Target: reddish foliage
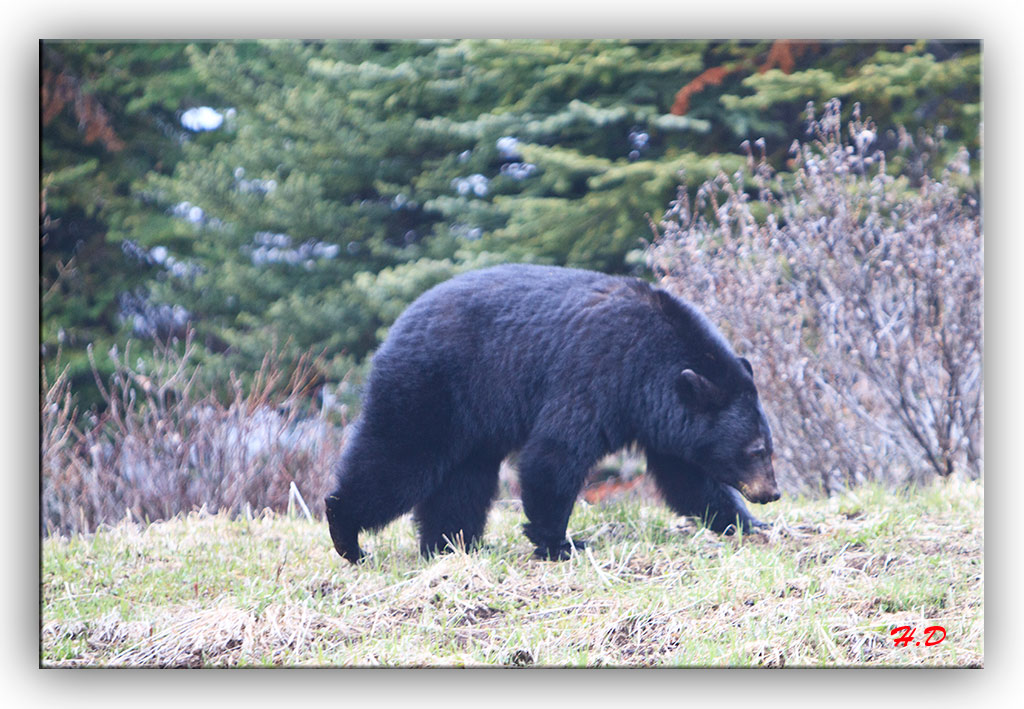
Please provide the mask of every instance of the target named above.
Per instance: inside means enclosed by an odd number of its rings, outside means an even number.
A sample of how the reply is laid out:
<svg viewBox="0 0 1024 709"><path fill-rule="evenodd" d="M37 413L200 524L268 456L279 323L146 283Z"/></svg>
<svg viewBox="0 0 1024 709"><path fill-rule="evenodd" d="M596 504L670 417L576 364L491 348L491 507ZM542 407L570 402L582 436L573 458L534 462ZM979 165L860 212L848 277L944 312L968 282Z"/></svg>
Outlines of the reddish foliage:
<svg viewBox="0 0 1024 709"><path fill-rule="evenodd" d="M80 127L84 132L84 144L90 144L99 139L108 151L118 151L124 148L124 143L116 134L112 127L109 115L94 95L83 92L77 80L64 72L55 72L44 69L42 73L40 90L41 102L41 118L44 126L50 124L63 110L67 104L72 104Z"/></svg>
<svg viewBox="0 0 1024 709"><path fill-rule="evenodd" d="M707 69L686 85L677 93L670 113L677 115L684 115L688 112L690 97L710 85L719 85L731 73L741 68L743 64L735 64L731 66L723 65Z"/></svg>
<svg viewBox="0 0 1024 709"><path fill-rule="evenodd" d="M779 68L784 74L790 74L795 69L796 59L806 52L816 47L816 43L805 42L790 40L777 40L772 45L769 50L764 63L758 68L758 73L763 73L773 68Z"/></svg>
<svg viewBox="0 0 1024 709"><path fill-rule="evenodd" d="M670 113L677 115L685 115L689 110L691 97L709 86L721 84L727 76L737 71L748 68L754 64L753 58L747 60L718 66L707 69L683 87L676 95ZM776 40L768 50L764 63L758 67L758 73L763 73L773 68L778 68L788 75L794 70L797 58L817 45L815 43L790 40Z"/></svg>

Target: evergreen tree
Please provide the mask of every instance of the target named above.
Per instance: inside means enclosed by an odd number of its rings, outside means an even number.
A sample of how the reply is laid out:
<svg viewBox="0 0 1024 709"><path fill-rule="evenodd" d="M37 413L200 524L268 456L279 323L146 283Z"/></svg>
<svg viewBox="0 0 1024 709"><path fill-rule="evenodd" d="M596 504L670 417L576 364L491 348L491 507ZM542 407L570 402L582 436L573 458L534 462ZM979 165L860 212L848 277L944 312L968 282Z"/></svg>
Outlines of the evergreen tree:
<svg viewBox="0 0 1024 709"><path fill-rule="evenodd" d="M124 237L142 226L131 184L149 172L170 169L178 159L181 133L174 115L182 103L202 94L184 54L184 45L80 42L45 42L41 47L40 98L41 136L40 215L41 358L52 380L59 350L61 366L68 366L74 389L84 397L84 403L95 403L96 393L85 347L93 344L101 372L109 371L111 362L102 354L133 330L130 304L153 274L147 253Z"/></svg>
<svg viewBox="0 0 1024 709"><path fill-rule="evenodd" d="M447 228L482 236L478 249L502 253L513 259L532 259L617 272L628 270L627 255L638 248L647 231L645 214L656 213L673 193L684 169L692 180L705 179L720 168L736 167L739 161L734 155L702 155L696 149L712 125L707 121L668 113L682 77L701 69L703 43L578 41L570 42L465 42L455 47L471 68L464 74L468 91L492 97L489 105L473 106L464 120L451 113L420 124L462 148L457 165L451 160L419 179L439 194L426 203L444 215ZM451 183L459 194L453 195L442 189Z"/></svg>
<svg viewBox="0 0 1024 709"><path fill-rule="evenodd" d="M214 142L197 141L185 146L186 158L171 177L153 176L145 194L181 218L170 249L179 271L154 286L153 299L185 308L207 346L224 354L210 360L209 376L224 381L226 370L252 371L269 348L291 356L312 349L325 351L327 371L339 378L375 345L381 310L388 311L387 302L372 303L373 292L357 274L374 273L434 250L442 257L453 254L449 244L428 244L424 238L438 218L412 198L411 179L440 149L421 138L414 125L419 113L442 110L447 96L423 87L424 67L435 45L418 43L378 44L366 42L321 43L265 42L218 45L210 51L190 52L197 75L225 101L227 121Z"/></svg>

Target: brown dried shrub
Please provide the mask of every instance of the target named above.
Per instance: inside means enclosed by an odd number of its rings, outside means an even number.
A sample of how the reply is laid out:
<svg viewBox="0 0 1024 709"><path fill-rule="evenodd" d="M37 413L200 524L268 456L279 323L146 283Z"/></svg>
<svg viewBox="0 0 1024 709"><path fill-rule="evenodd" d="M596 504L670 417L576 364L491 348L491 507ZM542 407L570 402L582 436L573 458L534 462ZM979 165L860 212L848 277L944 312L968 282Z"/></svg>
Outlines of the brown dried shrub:
<svg viewBox="0 0 1024 709"><path fill-rule="evenodd" d="M232 378L233 397L226 404L211 393L197 394L195 384L200 366L194 362L195 348L189 338L180 354L172 348L160 348L150 362L131 365L131 352L111 353L117 368L107 384L96 378L106 405L101 413L75 411L68 379L61 375L51 384L44 380L41 416L41 533L93 532L99 524L114 524L130 513L136 520L157 521L205 506L211 512L226 510L233 514L265 508L321 515L335 455L340 450L343 428L310 410L304 397L317 373L316 363L310 356L300 359L286 380L281 365L272 353L265 358L261 369L247 388Z"/></svg>
<svg viewBox="0 0 1024 709"><path fill-rule="evenodd" d="M941 135L925 138L916 159L900 159L907 174L897 174L878 144L876 127L855 108L844 137L839 101L832 100L819 117L808 107L810 141L792 145L791 173L777 173L762 155L758 161L748 147L748 166L734 175L721 174L698 189L692 202L683 190L671 205L648 251L648 260L665 287L699 305L754 364L756 379L773 426L780 477L787 488L828 492L865 479L903 484L958 473L974 478L982 475L982 252L980 208L972 193L966 149L933 180L921 166L941 150ZM900 131L900 150L915 150L904 132Z"/></svg>

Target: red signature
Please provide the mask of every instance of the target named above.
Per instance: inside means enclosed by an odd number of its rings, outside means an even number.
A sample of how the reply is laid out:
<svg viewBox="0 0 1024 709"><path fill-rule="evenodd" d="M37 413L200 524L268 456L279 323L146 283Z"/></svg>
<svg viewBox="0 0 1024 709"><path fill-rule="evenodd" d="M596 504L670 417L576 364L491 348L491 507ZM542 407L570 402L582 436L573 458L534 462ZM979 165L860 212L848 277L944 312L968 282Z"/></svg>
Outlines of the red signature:
<svg viewBox="0 0 1024 709"><path fill-rule="evenodd" d="M915 628L908 626L902 626L894 628L890 631L890 635L900 635L893 640L896 647L906 647L913 642L915 646L920 646L922 642L914 640L914 636ZM925 637L924 646L932 646L940 643L946 638L946 632L943 626L935 625L924 629Z"/></svg>

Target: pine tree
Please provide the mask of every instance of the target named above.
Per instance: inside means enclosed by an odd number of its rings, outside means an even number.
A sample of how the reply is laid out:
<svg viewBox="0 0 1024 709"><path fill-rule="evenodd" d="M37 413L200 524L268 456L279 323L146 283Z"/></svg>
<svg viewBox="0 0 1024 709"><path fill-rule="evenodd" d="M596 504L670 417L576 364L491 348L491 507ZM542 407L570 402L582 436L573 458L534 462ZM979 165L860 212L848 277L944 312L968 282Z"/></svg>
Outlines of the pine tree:
<svg viewBox="0 0 1024 709"><path fill-rule="evenodd" d="M126 306L154 274L146 252L127 237L142 226L131 185L149 172L171 168L180 155L175 113L182 102L202 94L184 54L184 45L81 42L45 42L41 49L40 96L41 133L40 234L41 357L51 382L57 365L68 367L74 390L81 394L83 404L95 403L98 397L85 348L93 346L101 373L109 372L112 363L103 354L133 330Z"/></svg>
<svg viewBox="0 0 1024 709"><path fill-rule="evenodd" d="M443 149L424 141L413 125L421 113L443 109L445 92L425 89L422 83L434 44L260 42L218 45L212 51L191 51L194 69L211 91L223 97L226 119L216 138L185 145L186 157L172 177L154 176L147 186L147 195L170 212L182 215L170 249L180 272L153 287L153 300L183 306L209 349L223 351L207 370L211 377L223 379L226 370L252 371L269 348L291 356L310 349L326 352L326 369L337 378L374 347L386 300L378 305L358 273L375 273L428 252L451 257L450 245L427 243L424 238L438 218L410 197L412 181L423 162Z"/></svg>

